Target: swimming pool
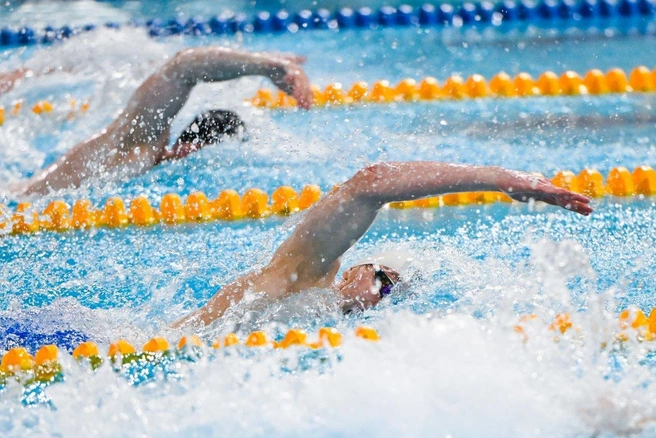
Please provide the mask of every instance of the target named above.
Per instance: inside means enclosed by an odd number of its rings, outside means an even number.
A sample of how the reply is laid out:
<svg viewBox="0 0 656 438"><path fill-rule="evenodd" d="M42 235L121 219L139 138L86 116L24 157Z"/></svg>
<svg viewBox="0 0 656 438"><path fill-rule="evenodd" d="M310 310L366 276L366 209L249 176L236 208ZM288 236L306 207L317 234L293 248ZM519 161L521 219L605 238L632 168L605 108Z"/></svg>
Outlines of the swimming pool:
<svg viewBox="0 0 656 438"><path fill-rule="evenodd" d="M646 311L654 307L654 200L606 198L595 202L596 212L587 219L549 208L502 204L419 210L386 210L361 242L345 255L344 266L380 248L410 248L421 255L423 279L407 296L357 317L340 317L321 290L290 299L283 308L264 308L240 326L243 333L261 327L274 334L295 326L314 332L323 325L334 325L347 336L339 351L307 352L292 350L218 354L192 363L180 361L127 378L104 366L93 373L64 356L65 381L34 395L11 383L0 394L0 421L8 434L82 433L228 435L373 435L532 436L653 434L654 404L649 394L654 378L649 344L628 343L620 350L598 348L618 332L617 312L632 304ZM62 196L69 202L86 196L99 206L110 196L133 197L144 193L156 203L168 191L185 195L199 189L214 197L223 188L272 190L281 185L318 184L325 192L371 161L428 159L477 164L493 164L551 175L559 169L596 168L606 175L612 167L655 164L654 94L471 100L318 109L310 112L274 112L242 105L264 82L243 79L233 87L207 86L196 91L173 129L181 129L201 109L219 106L239 110L249 127L249 142L228 142L126 182L95 185ZM66 121L66 111L43 117L23 111L0 126L0 181L17 182L58 157L65 149L105 126L139 83L167 57L184 47L217 42L258 50L292 51L307 55L307 73L316 84L413 77L507 73L623 68L644 64L652 68L656 47L649 33L590 31L562 22L542 28L437 29L388 29L226 37L150 39L143 30L101 29L55 46L5 50L0 56L3 70L23 65L62 65L66 71L28 80L0 98L1 105L47 99L64 106L70 98L89 102L89 111ZM83 340L94 340L104 350L111 340L126 338L138 346L187 311L200 305L231 278L265 262L299 219L293 218L199 224L8 236L0 238L0 324L3 349L20 344L31 350L52 341L69 350ZM554 333L534 328L526 344L513 328L520 315L533 313L549 324L559 312L569 312L583 340L573 330L554 343ZM358 341L349 333L362 322L378 328L380 343ZM230 321L203 333L206 340L234 329ZM98 13L129 14L129 9L102 7ZM5 194L0 203L14 205L18 200ZM626 22L602 25L602 29L620 29ZM32 200L42 209L51 198Z"/></svg>

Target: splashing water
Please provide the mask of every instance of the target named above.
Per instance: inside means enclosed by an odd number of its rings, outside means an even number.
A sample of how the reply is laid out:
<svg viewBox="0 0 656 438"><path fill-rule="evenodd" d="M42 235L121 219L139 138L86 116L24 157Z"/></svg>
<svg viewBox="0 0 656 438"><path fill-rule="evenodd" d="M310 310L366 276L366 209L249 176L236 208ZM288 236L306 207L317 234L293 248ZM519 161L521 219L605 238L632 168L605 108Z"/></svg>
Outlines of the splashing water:
<svg viewBox="0 0 656 438"><path fill-rule="evenodd" d="M243 334L259 327L276 334L296 325L310 331L331 323L347 336L339 351L222 351L193 363L175 362L135 386L105 365L94 373L67 357L63 358L65 382L48 386L41 401L25 409L23 387L10 383L0 394L0 426L8 435L53 434L214 435L334 435L568 436L654 434L655 405L649 392L654 378L649 344L630 341L616 348L617 310L632 304L646 310L654 307L654 204L648 200L600 201L592 218L580 218L542 206L493 206L435 210L385 211L364 239L344 256L344 267L372 252L402 248L419 254L421 277L407 293L361 315L345 317L336 312L330 290L309 291L280 303L243 312L204 333L207 340L236 328ZM562 168L629 166L653 162L656 132L645 114L652 104L653 96L476 101L277 113L269 113L241 105L263 81L247 78L229 86L204 86L196 90L174 126L178 131L199 111L217 106L236 109L249 125L249 143L228 142L126 182L100 183L63 195L68 200L89 196L98 205L110 194L128 198L145 193L156 203L164 193L203 190L213 195L223 188L274 187L283 184L319 183L324 190L347 179L360 166L374 160L430 159L504 166L545 173ZM267 221L210 224L31 236L7 236L0 239L0 324L4 349L20 344L33 349L54 340L69 351L82 340L94 340L105 350L110 341L124 337L138 345L204 301L229 280L264 263L294 226L273 218ZM5 107L17 99L90 100L89 112L68 123L63 113L41 118L24 111L0 127L0 181L18 183L109 122L141 81L178 50L194 43L183 38L154 41L138 30L101 30L50 48L10 51L4 69L26 66L42 73L55 65L55 72L26 80L0 98ZM236 46L307 52L308 70L322 85L336 78L347 83L357 75L366 79L436 76L482 68L473 61L483 52L493 73L518 62L518 51L495 60L496 47L449 48L450 57L438 62L429 57L439 37L394 30L381 33L339 34L339 39L318 32L303 39L248 37ZM527 49L531 69L590 67L559 49ZM599 63L639 64L625 53L632 42L611 41L611 53L603 50L604 41L586 41L580 49L599 54ZM414 50L410 53L386 52L390 65L374 65L356 44L363 34L370 51L393 40ZM351 336L354 325L373 324L381 334L382 341L370 344ZM561 312L569 312L574 328L562 335L545 327ZM523 335L514 330L520 315L535 314L536 319L523 325ZM605 123L616 113L625 114L622 123ZM16 203L3 184L3 203ZM32 200L42 209L48 199ZM425 58L409 64L406 56Z"/></svg>

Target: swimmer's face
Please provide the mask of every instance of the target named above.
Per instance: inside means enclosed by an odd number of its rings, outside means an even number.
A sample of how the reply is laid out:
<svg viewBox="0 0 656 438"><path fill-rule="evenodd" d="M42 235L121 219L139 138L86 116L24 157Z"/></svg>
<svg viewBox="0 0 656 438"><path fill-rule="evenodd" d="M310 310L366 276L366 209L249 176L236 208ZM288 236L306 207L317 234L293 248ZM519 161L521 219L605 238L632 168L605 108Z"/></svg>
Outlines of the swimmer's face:
<svg viewBox="0 0 656 438"><path fill-rule="evenodd" d="M345 312L356 310L366 310L377 304L381 299L380 293L381 283L375 276L375 269L373 265L368 264L355 266L345 271L341 280L337 282L336 286L342 298L342 307ZM380 267L393 282L397 282L400 276L397 272L385 267Z"/></svg>

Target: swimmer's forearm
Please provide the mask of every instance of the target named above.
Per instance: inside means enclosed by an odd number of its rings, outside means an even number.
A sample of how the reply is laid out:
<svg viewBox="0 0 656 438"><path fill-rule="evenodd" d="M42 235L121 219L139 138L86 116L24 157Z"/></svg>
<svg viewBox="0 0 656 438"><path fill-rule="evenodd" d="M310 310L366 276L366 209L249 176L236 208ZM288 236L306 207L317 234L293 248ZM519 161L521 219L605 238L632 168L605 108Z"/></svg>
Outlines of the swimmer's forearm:
<svg viewBox="0 0 656 438"><path fill-rule="evenodd" d="M188 327L207 326L224 315L231 307L240 303L243 299L246 291L258 287L260 277L259 270L241 277L237 279L225 286L217 293L203 306L196 311L186 316L172 324L171 327L177 329L183 329Z"/></svg>
<svg viewBox="0 0 656 438"><path fill-rule="evenodd" d="M460 165L432 162L406 162L373 165L356 175L349 183L354 189L356 198L374 208L378 208L388 202L413 199L450 193L473 191L497 191L504 192L514 200L522 202L540 201L586 215L590 214L593 210L589 205L590 199L585 196L554 186L546 177L490 166L476 166Z"/></svg>
<svg viewBox="0 0 656 438"><path fill-rule="evenodd" d="M185 50L179 53L168 63L167 68L170 72L189 84L194 85L200 82L211 82L231 80L242 76L257 75L269 77L284 74L286 60L267 54L242 52L220 47L204 47Z"/></svg>
<svg viewBox="0 0 656 438"><path fill-rule="evenodd" d="M182 318L170 326L175 329L181 329L202 326L207 326L217 319L221 318L230 307L239 303L243 298L243 291L231 291L228 285L214 296L203 306L196 311Z"/></svg>
<svg viewBox="0 0 656 438"><path fill-rule="evenodd" d="M511 191L514 184L520 184L520 180L516 178L517 173L500 167L460 165L436 162L392 162L371 165L357 173L349 183L354 185L359 196L369 199L380 205L390 202L415 199L449 193L473 191Z"/></svg>

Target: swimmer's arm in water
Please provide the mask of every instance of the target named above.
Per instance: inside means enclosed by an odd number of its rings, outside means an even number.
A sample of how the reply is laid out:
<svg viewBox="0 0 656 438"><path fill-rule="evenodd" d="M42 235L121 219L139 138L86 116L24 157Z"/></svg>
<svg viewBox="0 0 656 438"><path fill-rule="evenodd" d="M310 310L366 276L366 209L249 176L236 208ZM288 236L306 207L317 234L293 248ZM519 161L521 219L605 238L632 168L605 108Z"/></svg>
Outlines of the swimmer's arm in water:
<svg viewBox="0 0 656 438"><path fill-rule="evenodd" d="M16 84L18 82L27 76L31 74L31 71L27 69L18 69L8 72L4 73L0 73L0 94L10 91Z"/></svg>
<svg viewBox="0 0 656 438"><path fill-rule="evenodd" d="M72 69L60 67L59 68L50 67L39 72L28 68L22 68L0 74L0 94L11 91L19 82L26 78L32 78L39 77L60 71L68 72Z"/></svg>
<svg viewBox="0 0 656 438"><path fill-rule="evenodd" d="M326 280L332 280L339 266L339 258L364 235L375 219L380 208L387 203L465 191L502 191L520 202L527 202L532 199L563 207L584 215L589 214L592 210L586 197L554 186L544 178L496 167L458 165L435 162L376 163L360 171L353 177L326 196L311 208L289 238L281 244L266 267L236 280L211 298L206 305L174 324L175 328L191 326L201 322L206 325L223 315L230 306L242 300L246 290L265 292L276 299L314 286L326 287Z"/></svg>
<svg viewBox="0 0 656 438"><path fill-rule="evenodd" d="M311 106L312 94L309 81L299 64L303 62L303 58L297 56L242 52L220 47L201 47L181 51L150 77L137 89L118 118L99 134L75 146L65 155L30 180L26 186L18 189L26 194L37 193L44 194L54 190L78 187L83 180L107 174L125 178L140 174L163 161L179 158L185 154L169 155L166 150L172 121L186 102L194 86L199 83L224 81L250 75L262 75L269 78L284 91L292 94L303 108Z"/></svg>

